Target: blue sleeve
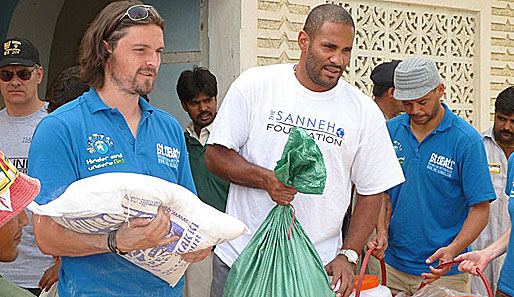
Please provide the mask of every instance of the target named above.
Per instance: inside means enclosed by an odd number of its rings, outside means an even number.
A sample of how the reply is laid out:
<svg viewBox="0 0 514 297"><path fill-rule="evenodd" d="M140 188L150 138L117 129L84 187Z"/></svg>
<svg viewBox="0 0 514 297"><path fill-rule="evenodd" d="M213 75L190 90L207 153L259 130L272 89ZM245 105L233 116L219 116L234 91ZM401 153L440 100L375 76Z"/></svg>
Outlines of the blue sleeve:
<svg viewBox="0 0 514 297"><path fill-rule="evenodd" d="M508 160L508 164L507 177L505 188L505 194L510 197L511 195L513 180L512 180L514 176L513 177L514 163L514 154L511 154L511 155Z"/></svg>
<svg viewBox="0 0 514 297"><path fill-rule="evenodd" d="M45 204L59 197L72 182L78 180L78 167L72 151L70 140L70 133L59 119L51 116L47 116L39 124L34 133L31 144L28 157L28 174L33 177L39 179L41 183L41 189L39 194L35 200L38 204Z"/></svg>
<svg viewBox="0 0 514 297"><path fill-rule="evenodd" d="M483 142L480 138L480 141L475 141L464 150L462 157L460 166L461 170L461 180L465 197L468 202L469 206L475 205L484 201L494 201L496 197L489 170L487 156Z"/></svg>
<svg viewBox="0 0 514 297"><path fill-rule="evenodd" d="M174 129L177 129L178 141L180 145L180 149L181 151L178 172L178 184L188 189L196 195L197 193L191 172L191 168L189 160L187 148L185 140L184 135L178 123Z"/></svg>

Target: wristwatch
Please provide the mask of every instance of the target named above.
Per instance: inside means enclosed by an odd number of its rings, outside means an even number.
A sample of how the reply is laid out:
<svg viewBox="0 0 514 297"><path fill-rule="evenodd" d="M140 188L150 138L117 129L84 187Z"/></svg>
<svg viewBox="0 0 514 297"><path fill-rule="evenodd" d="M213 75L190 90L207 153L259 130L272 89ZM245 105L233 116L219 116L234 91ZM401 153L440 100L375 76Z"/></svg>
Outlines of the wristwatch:
<svg viewBox="0 0 514 297"><path fill-rule="evenodd" d="M357 264L358 260L358 254L356 251L349 249L344 249L339 252L339 255L343 255L347 258L348 262L352 263L353 264Z"/></svg>

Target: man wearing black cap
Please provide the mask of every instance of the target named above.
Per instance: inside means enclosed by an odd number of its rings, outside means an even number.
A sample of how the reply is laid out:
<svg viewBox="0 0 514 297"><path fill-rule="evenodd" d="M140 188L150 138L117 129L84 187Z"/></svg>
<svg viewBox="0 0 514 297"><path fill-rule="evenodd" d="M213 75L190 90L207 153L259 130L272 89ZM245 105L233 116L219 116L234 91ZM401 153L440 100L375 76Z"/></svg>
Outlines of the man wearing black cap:
<svg viewBox="0 0 514 297"><path fill-rule="evenodd" d="M405 112L404 109L400 101L395 99L393 95L394 91L394 72L397 66L401 61L397 60L390 62L384 62L373 69L370 77L374 84L373 87L373 93L374 99L377 104L388 120L393 118Z"/></svg>
<svg viewBox="0 0 514 297"><path fill-rule="evenodd" d="M39 99L37 86L41 83L43 76L43 69L40 64L38 49L28 40L21 38L12 38L4 41L0 50L0 89L6 108L0 111L0 148L21 173L27 173L27 158L33 132L40 121L47 114L44 102ZM54 265L51 257L43 255L38 249L34 239L31 221L21 241L19 256L16 261L8 264L0 264L0 268L5 278L28 290L39 296L40 288L48 288L58 279L58 268Z"/></svg>

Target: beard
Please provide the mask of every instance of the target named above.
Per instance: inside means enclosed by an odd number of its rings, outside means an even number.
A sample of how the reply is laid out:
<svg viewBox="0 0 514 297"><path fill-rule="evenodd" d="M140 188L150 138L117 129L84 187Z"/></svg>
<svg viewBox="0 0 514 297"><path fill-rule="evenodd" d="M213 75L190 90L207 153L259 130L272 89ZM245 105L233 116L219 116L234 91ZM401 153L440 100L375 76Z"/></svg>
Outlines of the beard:
<svg viewBox="0 0 514 297"><path fill-rule="evenodd" d="M312 48L310 44L307 52L305 65L307 73L310 79L316 84L320 86L325 88L330 89L336 86L339 78L340 78L344 69L341 65L331 63L323 64L323 62L312 53ZM326 67L331 67L340 69L340 74L337 78L333 79L324 79L322 74L322 70Z"/></svg>
<svg viewBox="0 0 514 297"><path fill-rule="evenodd" d="M136 94L142 96L149 94L153 89L157 72L154 68L146 67L142 67L138 68L131 78L127 72L122 69L114 55L112 57L112 65L109 69L111 78L114 84L120 88L124 92L130 94ZM138 80L138 73L144 71L153 73L154 77L146 79L142 82Z"/></svg>

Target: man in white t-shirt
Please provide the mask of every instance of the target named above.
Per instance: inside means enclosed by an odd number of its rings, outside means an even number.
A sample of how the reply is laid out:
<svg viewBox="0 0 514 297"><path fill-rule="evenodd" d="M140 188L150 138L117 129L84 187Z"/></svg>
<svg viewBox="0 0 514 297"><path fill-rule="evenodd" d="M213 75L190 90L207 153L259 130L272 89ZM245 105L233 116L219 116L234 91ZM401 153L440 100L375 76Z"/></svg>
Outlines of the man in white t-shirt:
<svg viewBox="0 0 514 297"><path fill-rule="evenodd" d="M291 203L295 206L298 219L315 246L329 275L333 276L331 284L333 290L340 284L336 296L348 296L353 290L353 269L365 242L375 225L382 197L381 192L405 181L393 150L382 113L373 101L356 88L339 79L349 62L355 31L353 20L347 11L338 5L325 4L316 7L310 13L298 38L301 54L299 64L285 64L253 68L246 71L231 85L213 125L206 154L206 164L210 171L231 182L227 204L227 213L244 221L254 233L275 204L287 205ZM327 169L326 191L321 195L310 195L302 194L278 181L272 171L280 157L292 126L305 128L321 149ZM224 284L230 268L252 237L243 236L235 240L218 246L215 251L211 297L221 296ZM343 245L341 241L341 225L350 201L352 183L356 185L359 198L354 211L349 233Z"/></svg>

